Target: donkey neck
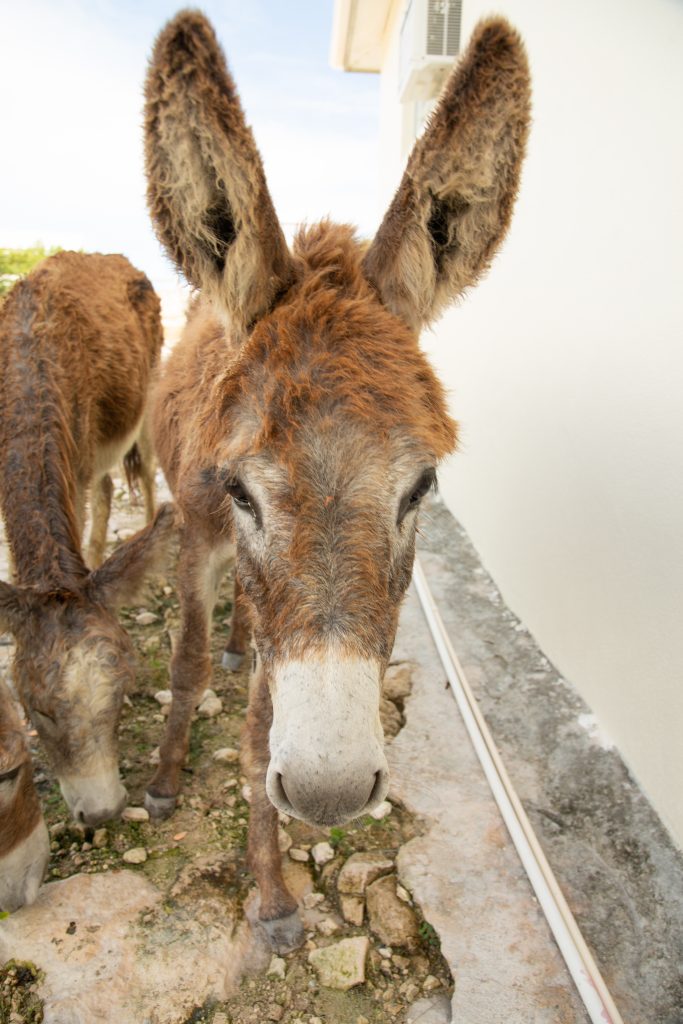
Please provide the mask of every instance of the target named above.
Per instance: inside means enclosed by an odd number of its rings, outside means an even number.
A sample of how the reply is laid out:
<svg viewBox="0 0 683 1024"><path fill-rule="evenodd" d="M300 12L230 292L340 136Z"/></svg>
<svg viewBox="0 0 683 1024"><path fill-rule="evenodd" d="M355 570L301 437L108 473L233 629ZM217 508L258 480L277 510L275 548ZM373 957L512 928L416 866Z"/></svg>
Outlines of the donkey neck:
<svg viewBox="0 0 683 1024"><path fill-rule="evenodd" d="M78 399L69 386L60 345L51 340L47 320L28 286L28 281L19 285L15 314L4 329L4 378L3 442L0 454L1 499L7 536L12 552L17 580L22 585L75 589L88 573L80 549L80 532L76 510L77 494L76 468L77 448L74 428Z"/></svg>

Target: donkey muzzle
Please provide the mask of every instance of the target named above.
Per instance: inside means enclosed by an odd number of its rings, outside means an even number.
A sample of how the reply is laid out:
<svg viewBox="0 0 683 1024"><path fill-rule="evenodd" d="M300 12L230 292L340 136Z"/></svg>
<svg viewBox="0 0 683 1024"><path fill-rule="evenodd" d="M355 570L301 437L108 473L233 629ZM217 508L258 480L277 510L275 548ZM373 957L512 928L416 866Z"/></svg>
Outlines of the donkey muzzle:
<svg viewBox="0 0 683 1024"><path fill-rule="evenodd" d="M271 688L273 719L270 735L271 758L266 780L267 796L279 810L318 826L340 824L371 810L384 799L388 788L389 771L383 748L383 734L379 716L380 672L379 662L330 653L307 660L284 662L275 671Z"/></svg>

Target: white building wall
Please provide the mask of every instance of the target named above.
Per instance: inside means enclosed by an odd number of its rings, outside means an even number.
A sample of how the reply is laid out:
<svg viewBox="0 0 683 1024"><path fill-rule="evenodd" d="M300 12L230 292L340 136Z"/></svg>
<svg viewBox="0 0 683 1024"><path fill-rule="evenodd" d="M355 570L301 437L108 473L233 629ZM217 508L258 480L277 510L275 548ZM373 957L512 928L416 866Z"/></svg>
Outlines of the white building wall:
<svg viewBox="0 0 683 1024"><path fill-rule="evenodd" d="M534 83L534 126L512 231L488 278L423 341L450 392L452 412L462 425L461 451L440 474L442 495L462 522L510 604L561 670L579 688L679 843L683 845L683 51L683 5L673 0L578 0L567 6L540 0L499 0L492 6L515 22L528 44ZM404 121L397 99L397 12L383 66L383 184L386 203L401 174ZM480 16L491 11L490 2L463 0L463 42Z"/></svg>

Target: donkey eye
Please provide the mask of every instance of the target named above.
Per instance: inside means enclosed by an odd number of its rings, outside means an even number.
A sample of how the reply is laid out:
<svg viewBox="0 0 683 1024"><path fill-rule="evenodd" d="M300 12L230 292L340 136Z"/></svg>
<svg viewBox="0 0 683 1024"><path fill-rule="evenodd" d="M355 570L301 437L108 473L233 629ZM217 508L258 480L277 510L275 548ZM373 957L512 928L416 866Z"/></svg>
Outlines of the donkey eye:
<svg viewBox="0 0 683 1024"><path fill-rule="evenodd" d="M17 778L22 766L18 764L15 768L3 773L0 773L0 784L12 781Z"/></svg>
<svg viewBox="0 0 683 1024"><path fill-rule="evenodd" d="M242 484L238 481L232 481L226 484L226 490L231 496L235 505L249 512L257 523L259 523L259 518L258 509L256 503L248 493Z"/></svg>
<svg viewBox="0 0 683 1024"><path fill-rule="evenodd" d="M411 491L404 495L399 507L398 524L402 522L408 512L417 508L425 494L431 489L436 488L436 474L434 468L429 468L423 472Z"/></svg>

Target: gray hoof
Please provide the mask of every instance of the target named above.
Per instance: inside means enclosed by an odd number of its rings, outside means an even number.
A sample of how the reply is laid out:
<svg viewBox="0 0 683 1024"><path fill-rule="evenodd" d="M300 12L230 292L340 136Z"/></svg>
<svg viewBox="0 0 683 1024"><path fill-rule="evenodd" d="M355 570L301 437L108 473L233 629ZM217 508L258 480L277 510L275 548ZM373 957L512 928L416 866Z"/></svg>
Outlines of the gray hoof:
<svg viewBox="0 0 683 1024"><path fill-rule="evenodd" d="M233 672L239 671L244 661L245 656L246 655L225 650L223 653L221 661L222 667Z"/></svg>
<svg viewBox="0 0 683 1024"><path fill-rule="evenodd" d="M146 791L144 801L144 807L149 812L151 819L163 819L167 818L174 812L176 805L176 797L155 797Z"/></svg>
<svg viewBox="0 0 683 1024"><path fill-rule="evenodd" d="M279 954L286 954L300 947L305 942L305 932L297 911L283 917L269 920L257 919L257 924L264 932L272 950Z"/></svg>

